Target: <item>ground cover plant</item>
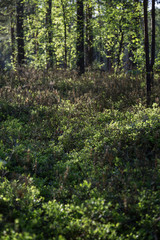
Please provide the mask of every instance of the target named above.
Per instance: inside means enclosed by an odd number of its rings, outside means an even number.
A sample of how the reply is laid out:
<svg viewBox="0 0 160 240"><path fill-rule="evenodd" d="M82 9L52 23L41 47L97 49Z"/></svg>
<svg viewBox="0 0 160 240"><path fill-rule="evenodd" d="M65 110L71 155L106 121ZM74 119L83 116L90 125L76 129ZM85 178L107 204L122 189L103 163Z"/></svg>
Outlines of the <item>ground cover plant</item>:
<svg viewBox="0 0 160 240"><path fill-rule="evenodd" d="M159 78L156 74L152 96L153 105L147 109L145 105L145 79L143 75L111 75L99 72L89 72L79 77L76 72L62 71L46 72L24 69L19 72L6 73L1 78L0 87L0 240L18 240L23 239L48 240L53 239L57 240L100 239L123 240L130 239L160 239L160 233L160 116L159 99L160 93Z"/></svg>

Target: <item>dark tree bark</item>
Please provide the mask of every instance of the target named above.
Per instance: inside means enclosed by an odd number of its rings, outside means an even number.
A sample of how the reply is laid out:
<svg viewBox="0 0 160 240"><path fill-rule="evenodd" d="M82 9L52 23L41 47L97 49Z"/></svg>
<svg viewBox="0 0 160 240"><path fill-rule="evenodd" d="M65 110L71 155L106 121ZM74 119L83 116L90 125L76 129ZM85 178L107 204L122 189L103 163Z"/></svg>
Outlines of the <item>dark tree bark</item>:
<svg viewBox="0 0 160 240"><path fill-rule="evenodd" d="M63 0L61 0L62 8L63 12L63 16L64 30L64 66L66 70L67 67L67 23L66 14L65 5Z"/></svg>
<svg viewBox="0 0 160 240"><path fill-rule="evenodd" d="M15 25L14 21L13 14L11 14L11 27L10 32L11 30L10 34L11 32L11 44L12 58L13 63L15 60L15 41L16 43L15 34Z"/></svg>
<svg viewBox="0 0 160 240"><path fill-rule="evenodd" d="M47 0L46 15L46 20L47 36L47 41L46 39L47 45L47 69L53 67L53 56L52 41L52 0Z"/></svg>
<svg viewBox="0 0 160 240"><path fill-rule="evenodd" d="M93 59L93 37L92 20L92 6L89 4L92 4L87 2L86 7L86 45L87 43L86 50L86 66L88 67L92 67Z"/></svg>
<svg viewBox="0 0 160 240"><path fill-rule="evenodd" d="M103 52L102 36L102 32L101 29L103 24L101 18L101 12L100 8L101 4L100 0L98 0L98 13L99 17L100 17L98 21L99 25L99 29L100 27L99 32L99 47L98 60L100 63L100 65L103 65L104 62L103 57L101 52ZM102 71L102 68L101 69Z"/></svg>
<svg viewBox="0 0 160 240"><path fill-rule="evenodd" d="M148 0L143 0L144 14L144 29L145 27L144 31L145 37L144 35L145 51L145 59L146 65L145 63L146 67L146 82L147 98L147 106L151 105L150 104L151 98L150 100L151 92L151 78L150 69L149 52L149 45L148 28Z"/></svg>
<svg viewBox="0 0 160 240"><path fill-rule="evenodd" d="M24 42L24 30L23 26L24 14L24 4L22 0L17 0L17 8L16 6L17 14L17 49L18 53L16 54L18 54L17 59L18 57L17 61L18 59L18 65L21 66L24 64L25 59Z"/></svg>
<svg viewBox="0 0 160 240"><path fill-rule="evenodd" d="M152 9L151 13L152 23L152 35L151 50L151 64L150 68L152 76L152 85L153 83L154 79L153 81L154 76L153 74L153 70L155 59L155 0L152 0Z"/></svg>
<svg viewBox="0 0 160 240"><path fill-rule="evenodd" d="M84 13L83 0L77 0L77 67L79 74L83 74L85 70L84 65Z"/></svg>

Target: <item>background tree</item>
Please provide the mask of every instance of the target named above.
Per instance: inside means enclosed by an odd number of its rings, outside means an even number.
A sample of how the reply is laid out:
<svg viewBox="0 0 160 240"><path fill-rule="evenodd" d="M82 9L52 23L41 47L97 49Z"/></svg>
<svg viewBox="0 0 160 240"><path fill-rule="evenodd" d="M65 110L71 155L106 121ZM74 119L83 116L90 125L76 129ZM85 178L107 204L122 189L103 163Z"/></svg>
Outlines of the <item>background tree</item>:
<svg viewBox="0 0 160 240"><path fill-rule="evenodd" d="M77 0L77 66L79 73L80 74L84 73L85 70L84 65L84 7L83 0Z"/></svg>
<svg viewBox="0 0 160 240"><path fill-rule="evenodd" d="M4 1L1 1L0 4L0 59L0 64L3 69L9 65L10 57L11 56L12 56L12 60L14 59L16 43L15 38L15 30L16 26L15 15L15 1L8 0Z"/></svg>
<svg viewBox="0 0 160 240"><path fill-rule="evenodd" d="M92 3L93 4L91 0L89 1L87 1L86 6L86 67L92 67L93 59L93 36L92 17L93 7Z"/></svg>
<svg viewBox="0 0 160 240"><path fill-rule="evenodd" d="M46 13L46 20L47 36L46 42L47 54L47 68L53 67L53 55L52 40L52 0L47 0Z"/></svg>
<svg viewBox="0 0 160 240"><path fill-rule="evenodd" d="M66 13L67 5L65 0L61 0L62 10L63 19L64 29L64 67L66 70L67 66L67 18Z"/></svg>
<svg viewBox="0 0 160 240"><path fill-rule="evenodd" d="M11 52L13 64L16 62L15 56L16 54L15 55L16 47L16 34L15 23L15 19L14 12L12 12L10 16L10 21L11 35L11 50L12 54Z"/></svg>
<svg viewBox="0 0 160 240"><path fill-rule="evenodd" d="M151 72L151 77L152 79L151 80L153 85L153 77L154 79L153 71L155 60L155 0L152 0L152 8L151 12L152 26L152 35L151 50L151 64L150 68Z"/></svg>
<svg viewBox="0 0 160 240"><path fill-rule="evenodd" d="M151 84L153 80L153 69L155 58L155 0L152 0L152 9L151 13L152 25L152 33L151 37L152 41L151 48L151 62L150 60L149 51L150 53L149 45L148 20L148 0L144 0L143 2L144 10L144 28L145 36L144 40L145 44L145 48L146 66L146 82L147 100L147 106L149 106L151 102Z"/></svg>
<svg viewBox="0 0 160 240"><path fill-rule="evenodd" d="M105 0L81 0L76 1L58 0L23 0L23 10L17 16L23 12L23 17L20 16L17 22L17 40L16 37L16 10L22 1L18 0L16 5L14 1L7 0L0 3L1 13L0 20L1 22L0 41L1 54L5 56L1 58L4 66L11 67L11 59L15 59L17 54L23 60L25 55L25 63L30 66L38 68L44 68L54 66L58 68L65 68L74 69L79 68L80 72L84 73L84 67L92 66L92 69L100 69L106 71L118 71L128 71L137 70L144 71L145 64L144 59L145 54L144 47L144 38L143 6L143 1L137 0L120 1L118 0L113 1ZM158 67L160 55L158 41L159 38L158 33L160 28L158 18L159 15L154 13L155 5L155 1L152 1L152 11L148 8L148 22L152 17L152 30L150 27L148 34L150 39L152 38L152 45L151 49L152 55L150 63L151 72L154 65ZM18 21L23 28L19 31ZM18 37L18 32L22 34L23 31L23 37ZM155 26L157 34L155 34L154 26ZM154 41L156 45L156 52L154 45ZM157 21L153 22L156 16ZM24 46L25 44L25 53L24 55Z"/></svg>
<svg viewBox="0 0 160 240"><path fill-rule="evenodd" d="M24 19L24 2L21 0L17 0L17 1L16 5L17 4L16 8L17 12L17 61L19 66L22 66L24 63L25 58L24 43L24 27L23 23Z"/></svg>

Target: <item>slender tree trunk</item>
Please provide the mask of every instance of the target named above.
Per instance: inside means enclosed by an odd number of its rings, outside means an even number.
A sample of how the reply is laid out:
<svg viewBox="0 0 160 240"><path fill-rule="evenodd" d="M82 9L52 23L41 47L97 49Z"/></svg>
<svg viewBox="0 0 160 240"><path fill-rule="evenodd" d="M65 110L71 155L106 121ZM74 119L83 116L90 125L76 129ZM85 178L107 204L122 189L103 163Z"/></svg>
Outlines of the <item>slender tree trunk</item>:
<svg viewBox="0 0 160 240"><path fill-rule="evenodd" d="M122 29L120 25L120 37L121 37L119 45L118 58L117 62L118 68L119 70L120 66L120 58L122 51L123 46L124 34Z"/></svg>
<svg viewBox="0 0 160 240"><path fill-rule="evenodd" d="M145 44L145 52L146 68L146 82L147 98L147 106L151 105L150 104L151 98L150 100L151 94L151 80L150 69L149 52L149 45L148 28L148 0L143 0L144 14L144 25L145 29L144 34L145 34L144 38Z"/></svg>
<svg viewBox="0 0 160 240"><path fill-rule="evenodd" d="M24 44L24 30L23 26L24 14L24 4L22 0L17 0L17 8L16 6L17 14L17 45L18 57L17 55L18 59L18 65L21 66L24 64L25 57Z"/></svg>
<svg viewBox="0 0 160 240"><path fill-rule="evenodd" d="M47 0L46 19L47 35L47 68L52 68L53 66L53 56L52 41L52 0Z"/></svg>
<svg viewBox="0 0 160 240"><path fill-rule="evenodd" d="M12 13L11 16L11 27L10 32L11 30L11 44L12 58L13 64L15 61L15 25Z"/></svg>
<svg viewBox="0 0 160 240"><path fill-rule="evenodd" d="M152 79L151 81L152 85L154 81L153 66L154 68L155 56L155 0L152 0L152 9L151 13L152 19L152 35L151 50L151 75Z"/></svg>
<svg viewBox="0 0 160 240"><path fill-rule="evenodd" d="M79 74L85 73L83 72L85 71L84 64L84 13L83 0L77 0L77 67Z"/></svg>
<svg viewBox="0 0 160 240"><path fill-rule="evenodd" d="M99 52L98 56L99 54L98 59L100 63L100 67L102 71L102 66L104 61L103 60L102 51L103 53L102 44L102 31L101 31L103 23L102 22L101 18L102 14L101 16L100 3L101 5L100 0L98 0L98 12L99 18L98 22L99 26L99 45L98 43L99 47Z"/></svg>
<svg viewBox="0 0 160 240"><path fill-rule="evenodd" d="M87 49L86 54L86 66L88 67L92 67L93 57L93 38L92 21L92 2L87 2L86 7L86 40L87 46L86 51Z"/></svg>
<svg viewBox="0 0 160 240"><path fill-rule="evenodd" d="M66 70L67 67L67 25L66 12L65 7L64 0L61 0L62 8L63 12L63 16L64 30L64 66Z"/></svg>
<svg viewBox="0 0 160 240"><path fill-rule="evenodd" d="M137 8L137 7L139 4L139 0L134 0L134 10L133 10L135 14L135 16L133 18L132 30L135 34L136 32L136 38L139 38L140 40L140 34L139 32L141 20L141 9ZM129 52L129 69L135 69L137 68L137 64L135 62L135 56L134 54L137 50L137 45L132 43L131 48ZM133 36L131 36L131 42L135 39L135 35Z"/></svg>

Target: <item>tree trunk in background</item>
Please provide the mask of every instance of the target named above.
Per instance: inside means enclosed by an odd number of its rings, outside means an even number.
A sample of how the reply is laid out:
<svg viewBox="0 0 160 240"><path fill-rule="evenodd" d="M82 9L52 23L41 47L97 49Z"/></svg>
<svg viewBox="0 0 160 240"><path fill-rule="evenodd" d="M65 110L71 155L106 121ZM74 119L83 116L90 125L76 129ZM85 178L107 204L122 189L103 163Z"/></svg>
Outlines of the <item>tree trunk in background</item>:
<svg viewBox="0 0 160 240"><path fill-rule="evenodd" d="M77 0L77 67L79 74L83 74L85 70L84 65L84 13L83 0Z"/></svg>
<svg viewBox="0 0 160 240"><path fill-rule="evenodd" d="M23 26L24 12L24 4L22 0L17 0L17 8L16 6L17 14L17 51L18 51L17 55L18 55L17 57L18 65L21 66L24 64L25 57L24 44L24 30Z"/></svg>
<svg viewBox="0 0 160 240"><path fill-rule="evenodd" d="M117 63L118 69L119 71L121 67L120 64L120 59L123 47L124 34L121 25L120 28L120 35L119 33L120 37L119 48L117 59Z"/></svg>
<svg viewBox="0 0 160 240"><path fill-rule="evenodd" d="M86 45L87 43L86 50L86 66L88 67L92 67L93 59L93 38L92 21L92 2L90 2L88 1L86 5Z"/></svg>
<svg viewBox="0 0 160 240"><path fill-rule="evenodd" d="M64 0L61 0L62 8L63 12L63 16L64 28L64 67L66 70L67 66L67 26L66 15L66 11L65 7Z"/></svg>
<svg viewBox="0 0 160 240"><path fill-rule="evenodd" d="M52 41L52 0L47 0L46 15L46 20L47 34L47 38L46 42L47 46L46 45L47 55L47 69L53 67L53 56Z"/></svg>
<svg viewBox="0 0 160 240"><path fill-rule="evenodd" d="M151 72L151 78L152 76L151 82L153 86L154 78L153 70L155 59L155 0L152 0L152 9L151 13L152 25L152 35L151 50L151 68L150 66L151 70L150 68Z"/></svg>
<svg viewBox="0 0 160 240"><path fill-rule="evenodd" d="M99 50L98 59L100 66L100 70L102 70L103 63L104 63L102 54L103 50L101 49L103 49L102 38L102 33L101 28L102 30L102 24L103 26L101 18L102 16L100 8L100 4L101 4L100 0L98 0L98 12L99 18L98 22L99 26L99 45L98 43L99 47Z"/></svg>
<svg viewBox="0 0 160 240"><path fill-rule="evenodd" d="M149 45L148 28L148 0L143 0L144 14L144 33L145 52L146 68L146 82L147 98L147 106L149 106L151 101L150 97L151 95L151 78L150 69L149 52Z"/></svg>
<svg viewBox="0 0 160 240"><path fill-rule="evenodd" d="M139 35L139 30L141 26L140 27L141 23L141 9L137 8L138 5L140 0L134 0L134 8L135 6L134 10L135 16L133 19L133 22L132 27L133 27L132 31L137 34L133 36L131 36L131 43L135 38L135 37L139 39L141 38L140 33ZM129 70L137 69L137 64L135 62L135 57L134 53L137 52L138 47L137 46L136 44L132 44L131 48L129 52Z"/></svg>
<svg viewBox="0 0 160 240"><path fill-rule="evenodd" d="M16 43L15 39L16 41L15 36L15 25L13 17L13 14L11 14L11 29L10 27L11 34L10 32L11 36L11 49L12 55L11 53L12 56L12 60L14 64L15 62L15 41Z"/></svg>

